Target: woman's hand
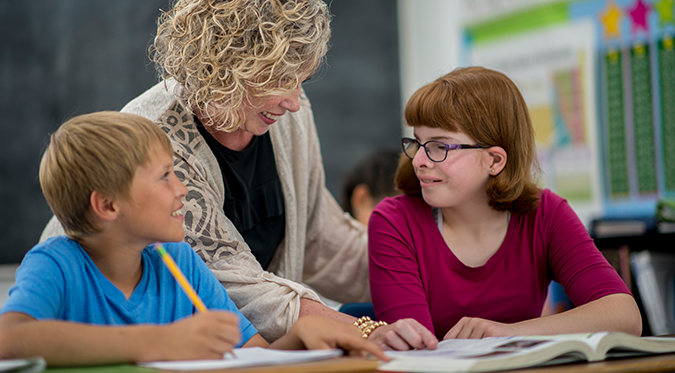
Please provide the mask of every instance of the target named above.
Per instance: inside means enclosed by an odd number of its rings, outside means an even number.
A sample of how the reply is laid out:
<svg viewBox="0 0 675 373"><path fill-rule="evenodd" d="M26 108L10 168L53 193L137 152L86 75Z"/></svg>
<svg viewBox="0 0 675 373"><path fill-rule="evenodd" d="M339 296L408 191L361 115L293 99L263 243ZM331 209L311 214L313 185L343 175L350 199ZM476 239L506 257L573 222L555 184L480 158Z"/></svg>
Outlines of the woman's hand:
<svg viewBox="0 0 675 373"><path fill-rule="evenodd" d="M516 335L517 333L514 327L511 325L488 320L480 318L464 317L448 331L444 337L444 339L478 339L487 337Z"/></svg>
<svg viewBox="0 0 675 373"><path fill-rule="evenodd" d="M424 326L412 318L398 320L392 324L376 328L370 335L368 339L384 350L398 350L421 349L427 348L432 350L437 348L438 343L438 339Z"/></svg>
<svg viewBox="0 0 675 373"><path fill-rule="evenodd" d="M368 352L381 360L386 361L390 360L377 345L361 337L359 330L353 325L322 316L309 315L299 318L288 333L281 338L270 345L269 348L284 349L328 349L339 348L345 350L352 356L365 356Z"/></svg>

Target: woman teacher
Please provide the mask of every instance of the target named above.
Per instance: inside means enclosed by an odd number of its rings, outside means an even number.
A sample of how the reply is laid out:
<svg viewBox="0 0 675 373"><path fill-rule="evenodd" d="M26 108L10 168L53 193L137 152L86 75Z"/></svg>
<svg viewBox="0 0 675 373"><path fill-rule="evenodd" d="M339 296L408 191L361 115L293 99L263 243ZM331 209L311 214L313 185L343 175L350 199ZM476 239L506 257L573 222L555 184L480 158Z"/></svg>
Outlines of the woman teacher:
<svg viewBox="0 0 675 373"><path fill-rule="evenodd" d="M349 322L355 319L326 307L314 292L300 284L304 283L327 297L342 302L369 301L366 228L345 214L325 187L319 144L310 104L302 90L302 84L320 65L328 48L330 15L325 4L318 0L180 0L160 17L152 55L163 80L125 106L122 111L140 115L156 122L169 136L175 150L175 172L188 188L183 211L185 218L185 239L210 267L242 312L269 342L288 331L298 317L307 314L318 314ZM53 219L43 233L43 238L57 234L61 226Z"/></svg>

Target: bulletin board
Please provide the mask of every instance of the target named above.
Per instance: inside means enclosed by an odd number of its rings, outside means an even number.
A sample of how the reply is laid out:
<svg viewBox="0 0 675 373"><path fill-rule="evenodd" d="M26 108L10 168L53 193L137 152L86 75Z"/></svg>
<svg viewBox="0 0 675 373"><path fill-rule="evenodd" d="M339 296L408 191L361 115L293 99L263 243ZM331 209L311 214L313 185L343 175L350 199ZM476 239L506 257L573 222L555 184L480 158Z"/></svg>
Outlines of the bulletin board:
<svg viewBox="0 0 675 373"><path fill-rule="evenodd" d="M654 215L656 201L661 197L675 197L675 106L663 103L675 103L675 17L674 0L589 0L549 2L465 27L465 65L479 65L505 72L517 84L528 104L535 131L542 175L539 183L567 199L585 223L596 217L645 217Z"/></svg>

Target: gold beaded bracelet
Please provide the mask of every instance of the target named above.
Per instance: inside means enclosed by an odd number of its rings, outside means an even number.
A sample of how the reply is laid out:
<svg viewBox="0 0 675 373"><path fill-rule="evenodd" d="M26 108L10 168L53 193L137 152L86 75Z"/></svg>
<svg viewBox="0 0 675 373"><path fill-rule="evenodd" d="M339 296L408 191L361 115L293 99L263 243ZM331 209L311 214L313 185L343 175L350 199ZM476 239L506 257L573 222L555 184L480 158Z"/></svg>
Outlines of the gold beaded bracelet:
<svg viewBox="0 0 675 373"><path fill-rule="evenodd" d="M367 339L372 332L378 327L387 325L387 323L383 321L376 321L372 320L369 316L363 316L355 321L353 325L357 327L362 335L362 338Z"/></svg>

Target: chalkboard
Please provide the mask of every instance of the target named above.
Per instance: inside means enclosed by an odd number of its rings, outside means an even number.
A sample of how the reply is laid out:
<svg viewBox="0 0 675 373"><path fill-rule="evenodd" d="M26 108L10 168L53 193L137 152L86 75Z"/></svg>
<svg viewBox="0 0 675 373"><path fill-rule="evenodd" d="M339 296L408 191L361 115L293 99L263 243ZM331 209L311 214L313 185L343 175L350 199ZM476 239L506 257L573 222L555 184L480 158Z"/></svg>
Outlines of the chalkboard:
<svg viewBox="0 0 675 373"><path fill-rule="evenodd" d="M161 9L168 9L169 0L2 0L0 6L0 109L4 117L0 130L0 202L3 212L0 216L1 249L0 264L17 263L37 241L44 226L52 214L42 195L38 180L39 160L50 134L64 121L76 115L101 110L120 110L124 104L157 82L156 73L147 56L147 49L156 30L156 21ZM383 147L396 147L400 133L400 116L396 11L396 2L388 0L367 1L355 0L336 0L331 3L333 34L327 65L320 78L305 87L313 106L322 148L328 187L336 195L342 174L370 151Z"/></svg>

